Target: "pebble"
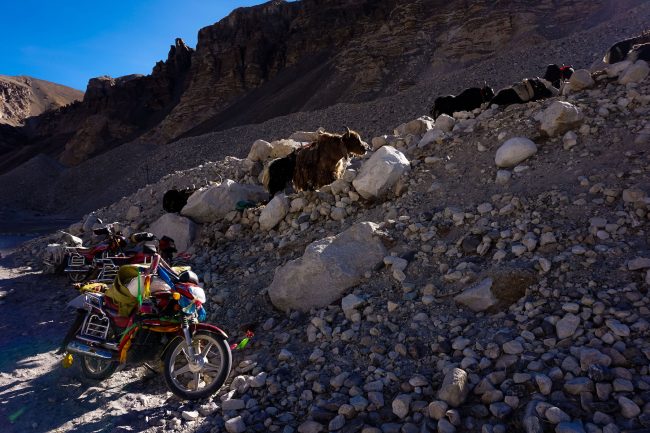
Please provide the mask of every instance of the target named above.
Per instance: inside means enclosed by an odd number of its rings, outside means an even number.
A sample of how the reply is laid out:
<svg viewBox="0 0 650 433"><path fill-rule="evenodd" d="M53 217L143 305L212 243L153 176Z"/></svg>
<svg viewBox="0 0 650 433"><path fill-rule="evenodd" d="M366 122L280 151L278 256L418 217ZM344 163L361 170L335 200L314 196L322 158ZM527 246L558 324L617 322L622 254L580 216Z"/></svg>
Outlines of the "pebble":
<svg viewBox="0 0 650 433"><path fill-rule="evenodd" d="M392 410L394 414L400 418L405 418L408 414L410 409L410 405L412 398L410 395L400 394L393 400L392 405Z"/></svg>
<svg viewBox="0 0 650 433"><path fill-rule="evenodd" d="M568 313L561 319L556 323L556 331L558 338L562 339L567 338L573 336L577 329L580 323L580 318L574 314Z"/></svg>
<svg viewBox="0 0 650 433"><path fill-rule="evenodd" d="M242 433L246 431L247 427L243 420L241 416L237 416L226 421L225 424L225 428L228 433Z"/></svg>
<svg viewBox="0 0 650 433"><path fill-rule="evenodd" d="M618 396L618 403L620 407L621 413L624 417L629 419L637 417L641 413L641 409L639 407L635 402L624 396Z"/></svg>

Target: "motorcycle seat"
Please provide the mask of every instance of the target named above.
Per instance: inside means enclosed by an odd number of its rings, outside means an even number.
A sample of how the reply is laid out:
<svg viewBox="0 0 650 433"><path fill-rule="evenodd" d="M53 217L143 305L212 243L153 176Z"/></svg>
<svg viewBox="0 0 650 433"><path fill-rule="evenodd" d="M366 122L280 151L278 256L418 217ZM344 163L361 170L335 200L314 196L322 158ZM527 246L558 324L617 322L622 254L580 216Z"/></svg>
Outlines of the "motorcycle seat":
<svg viewBox="0 0 650 433"><path fill-rule="evenodd" d="M151 255L157 253L157 247L155 242L146 242L139 244L125 252L130 255L134 255L140 253L149 254Z"/></svg>

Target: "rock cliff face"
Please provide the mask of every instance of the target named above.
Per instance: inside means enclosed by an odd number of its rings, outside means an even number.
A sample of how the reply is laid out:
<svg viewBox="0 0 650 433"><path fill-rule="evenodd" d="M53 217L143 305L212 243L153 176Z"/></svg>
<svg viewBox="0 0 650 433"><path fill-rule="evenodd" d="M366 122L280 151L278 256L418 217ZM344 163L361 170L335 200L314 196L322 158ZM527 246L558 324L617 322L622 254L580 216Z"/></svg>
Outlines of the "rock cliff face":
<svg viewBox="0 0 650 433"><path fill-rule="evenodd" d="M38 115L46 111L58 108L83 98L83 92L64 86L46 81L24 76L12 77L0 75L0 124L15 126L22 125L27 117Z"/></svg>
<svg viewBox="0 0 650 433"><path fill-rule="evenodd" d="M432 0L304 0L297 2L272 1L255 7L236 9L219 23L200 29L196 52L177 39L166 61L157 63L150 75L91 79L83 102L31 120L26 128L29 150L22 149L21 158L40 152L56 157L66 165L75 165L114 146L137 139L145 143L165 143L181 137L262 121L293 112L318 109L340 102L362 102L403 90L422 80L493 56L501 51L562 37L570 33L588 28L607 19L612 9L639 3L633 0L579 0L530 2L517 0L499 2L454 0L450 1Z"/></svg>

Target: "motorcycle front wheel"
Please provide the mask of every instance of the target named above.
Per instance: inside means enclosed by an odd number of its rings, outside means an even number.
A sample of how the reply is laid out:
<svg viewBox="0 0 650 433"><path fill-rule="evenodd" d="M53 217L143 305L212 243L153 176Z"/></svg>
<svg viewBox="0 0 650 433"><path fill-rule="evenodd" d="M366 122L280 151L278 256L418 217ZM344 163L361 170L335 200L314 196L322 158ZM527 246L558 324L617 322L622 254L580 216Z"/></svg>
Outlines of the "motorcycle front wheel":
<svg viewBox="0 0 650 433"><path fill-rule="evenodd" d="M191 360L185 340L181 338L174 340L166 352L164 360L164 379L169 389L176 395L184 399L193 400L205 398L217 392L229 375L232 364L232 356L229 346L223 336L205 330L196 332L192 338L192 344L196 358Z"/></svg>
<svg viewBox="0 0 650 433"><path fill-rule="evenodd" d="M92 357L82 355L81 360L81 368L85 377L95 380L102 380L111 376L116 370L120 362Z"/></svg>

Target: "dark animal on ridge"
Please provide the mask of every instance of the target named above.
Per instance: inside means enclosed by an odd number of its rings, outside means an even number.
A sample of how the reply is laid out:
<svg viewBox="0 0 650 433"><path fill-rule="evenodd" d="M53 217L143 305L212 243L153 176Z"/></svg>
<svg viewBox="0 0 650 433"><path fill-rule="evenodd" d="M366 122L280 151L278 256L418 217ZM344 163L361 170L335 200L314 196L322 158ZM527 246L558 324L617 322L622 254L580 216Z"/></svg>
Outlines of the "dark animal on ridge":
<svg viewBox="0 0 650 433"><path fill-rule="evenodd" d="M359 134L346 128L346 132L342 135L326 133L319 134L318 139L307 146L296 150L286 157L273 160L267 167L263 175L263 182L266 188L272 196L279 191L283 191L287 184L291 182L296 190L314 190L331 183L342 175L345 165L345 160L350 155L363 155L367 150Z"/></svg>
<svg viewBox="0 0 650 433"><path fill-rule="evenodd" d="M558 89L554 88L551 83L543 79L537 78L533 78L525 79L521 82L507 88L499 90L496 95L489 103L504 106L514 104L519 104L542 99L558 95Z"/></svg>
<svg viewBox="0 0 650 433"><path fill-rule="evenodd" d="M189 198L196 190L196 188L187 188L179 190L175 189L168 190L163 196L163 209L167 212L171 213L175 213L180 212L185 205L186 205Z"/></svg>
<svg viewBox="0 0 650 433"><path fill-rule="evenodd" d="M456 96L450 95L439 97L434 101L434 105L430 111L431 116L435 119L442 114L446 114L453 116L453 112L466 111L470 111L481 107L482 104L491 100L494 95L493 89L487 85L482 88L474 87L465 90Z"/></svg>
<svg viewBox="0 0 650 433"><path fill-rule="evenodd" d="M635 45L650 43L650 31L646 31L641 35L618 42L608 49L603 59L603 62L610 64L616 63L627 59L629 54ZM647 56L646 59L640 58L635 59L647 60ZM646 55L650 55L647 51L646 50Z"/></svg>
<svg viewBox="0 0 650 433"><path fill-rule="evenodd" d="M296 157L296 151L292 151L288 156L272 160L268 165L263 175L263 182L271 197L275 196L276 193L284 190L288 184L292 181L295 169Z"/></svg>
<svg viewBox="0 0 650 433"><path fill-rule="evenodd" d="M638 60L643 60L650 63L650 43L644 43L646 44L641 44L633 46L632 50L628 54L627 59L635 63Z"/></svg>
<svg viewBox="0 0 650 433"><path fill-rule="evenodd" d="M543 78L551 83L554 87L559 89L562 81L570 79L574 71L573 67L564 65L561 67L555 64L551 64L547 66L546 71Z"/></svg>

